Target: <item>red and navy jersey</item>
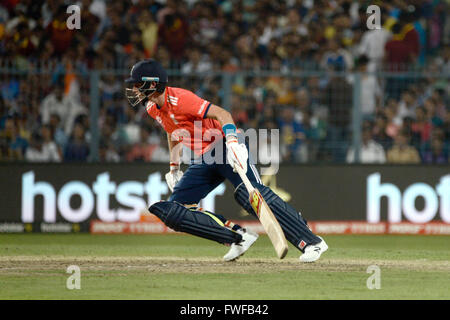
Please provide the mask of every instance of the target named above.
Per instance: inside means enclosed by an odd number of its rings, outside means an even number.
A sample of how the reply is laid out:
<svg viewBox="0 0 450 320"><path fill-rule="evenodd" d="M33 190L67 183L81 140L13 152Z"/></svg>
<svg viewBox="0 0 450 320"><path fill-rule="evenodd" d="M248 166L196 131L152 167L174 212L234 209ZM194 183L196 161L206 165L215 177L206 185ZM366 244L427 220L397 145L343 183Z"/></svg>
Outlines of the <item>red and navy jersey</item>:
<svg viewBox="0 0 450 320"><path fill-rule="evenodd" d="M166 87L164 105L159 106L152 102L146 103L146 109L149 115L157 121L174 140L179 141L186 145L198 155L203 154L210 149L213 143L218 139L222 139L224 135L219 121L212 119L206 118L207 113L211 105L210 102L199 97L192 92L181 88Z"/></svg>

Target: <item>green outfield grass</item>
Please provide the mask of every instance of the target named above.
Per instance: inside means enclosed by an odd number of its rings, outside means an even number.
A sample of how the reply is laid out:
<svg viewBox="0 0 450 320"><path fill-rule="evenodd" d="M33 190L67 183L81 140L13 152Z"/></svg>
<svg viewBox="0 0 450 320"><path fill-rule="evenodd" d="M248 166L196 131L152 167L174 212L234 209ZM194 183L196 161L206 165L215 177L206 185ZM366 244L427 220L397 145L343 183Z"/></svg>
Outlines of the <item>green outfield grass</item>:
<svg viewBox="0 0 450 320"><path fill-rule="evenodd" d="M287 258L279 261L267 237L262 236L248 252L238 261L226 263L221 260L228 248L212 242L186 235L92 235L86 234L64 235L38 234L0 234L0 299L230 299L234 300L245 299L450 299L450 236L325 236L330 248L317 263L301 264L298 260L300 252L291 246ZM66 270L69 265L79 265L81 272L81 290L70 290L66 288L67 275ZM381 271L381 289L369 290L366 285L367 278L371 275L366 272L369 265L377 265Z"/></svg>

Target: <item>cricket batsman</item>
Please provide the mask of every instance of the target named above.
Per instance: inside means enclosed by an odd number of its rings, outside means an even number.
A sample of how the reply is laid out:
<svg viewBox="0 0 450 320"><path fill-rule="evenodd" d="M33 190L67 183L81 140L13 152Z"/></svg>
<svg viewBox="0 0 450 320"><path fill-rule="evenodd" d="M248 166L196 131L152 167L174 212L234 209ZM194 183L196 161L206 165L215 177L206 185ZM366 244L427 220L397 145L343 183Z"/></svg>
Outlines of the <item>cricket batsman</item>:
<svg viewBox="0 0 450 320"><path fill-rule="evenodd" d="M313 234L302 215L278 196L269 188L263 185L255 167L249 160L248 145L239 142L237 129L230 113L224 109L199 97L192 92L181 88L169 87L167 73L158 61L151 59L139 62L132 67L130 76L127 80L126 96L133 107L143 104L148 114L157 121L166 130L170 154L170 170L166 175L167 184L172 193L168 200L155 203L148 210L158 217L169 227L176 231L187 233L230 246L228 253L222 258L226 261L232 261L244 254L257 239L258 235L227 220L224 216L204 210L198 207L200 201L226 179L232 183L235 189L234 198L249 214L256 215L249 201L249 194L234 166L240 165L253 186L258 189L278 221L287 240L303 253L300 257L300 262L314 262L329 248L323 239ZM184 173L180 169L180 164L182 145L189 147L197 157ZM215 161L205 161L207 155Z"/></svg>

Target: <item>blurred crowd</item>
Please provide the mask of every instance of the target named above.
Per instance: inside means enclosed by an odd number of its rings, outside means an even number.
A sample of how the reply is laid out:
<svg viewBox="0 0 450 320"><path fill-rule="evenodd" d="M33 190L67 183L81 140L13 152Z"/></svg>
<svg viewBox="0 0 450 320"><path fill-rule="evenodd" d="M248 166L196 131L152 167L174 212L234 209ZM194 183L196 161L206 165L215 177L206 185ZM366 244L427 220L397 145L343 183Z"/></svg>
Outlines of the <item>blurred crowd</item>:
<svg viewBox="0 0 450 320"><path fill-rule="evenodd" d="M356 160L352 144L355 128L353 119L361 119L360 160L365 163L448 163L450 144L449 78L450 70L450 20L447 16L450 9L447 1L431 0L388 1L318 0L135 0L129 1L95 0L68 1L58 0L0 0L0 161L87 161L91 155L91 129L95 126L99 133L99 159L106 162L135 161L167 162L169 157L165 135L158 124L145 114L144 108L131 108L124 98L124 72L140 59L155 58L172 71L169 85L189 89L206 99L229 109L240 128L280 129L281 162L314 162L318 161L351 162ZM380 8L380 28L368 29L366 8L373 3ZM91 83L98 86L100 108L97 123L91 123ZM73 12L67 12L67 7L74 4L80 8L80 29L69 29L66 22ZM92 70L107 70L97 79L92 76ZM360 110L353 112L354 99L359 99ZM259 150L266 150L268 145L261 145ZM226 78L219 72L228 72Z"/></svg>

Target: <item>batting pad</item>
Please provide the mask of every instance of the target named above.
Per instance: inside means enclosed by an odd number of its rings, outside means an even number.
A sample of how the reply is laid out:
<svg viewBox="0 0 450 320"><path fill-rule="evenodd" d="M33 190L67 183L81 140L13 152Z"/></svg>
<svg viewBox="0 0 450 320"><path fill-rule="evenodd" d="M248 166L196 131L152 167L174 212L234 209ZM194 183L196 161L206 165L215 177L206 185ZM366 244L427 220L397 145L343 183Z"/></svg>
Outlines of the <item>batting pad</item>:
<svg viewBox="0 0 450 320"><path fill-rule="evenodd" d="M299 212L295 210L292 206L285 202L268 187L253 181L252 180L252 185L259 190L262 196L272 211L275 217L278 221L285 235L286 239L290 242L297 248L303 252L307 245L319 243L322 240L312 233L304 219ZM256 215L249 201L249 194L244 184L242 182L236 189L234 195L237 202L249 213L255 216Z"/></svg>
<svg viewBox="0 0 450 320"><path fill-rule="evenodd" d="M169 227L176 231L184 232L203 238L215 241L224 244L228 244L240 242L243 237L239 234L226 228L221 221L212 215L193 209L189 209L179 203L172 201L161 201L150 206L149 211L159 218Z"/></svg>

